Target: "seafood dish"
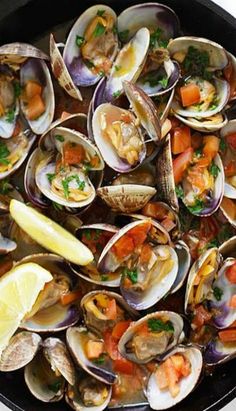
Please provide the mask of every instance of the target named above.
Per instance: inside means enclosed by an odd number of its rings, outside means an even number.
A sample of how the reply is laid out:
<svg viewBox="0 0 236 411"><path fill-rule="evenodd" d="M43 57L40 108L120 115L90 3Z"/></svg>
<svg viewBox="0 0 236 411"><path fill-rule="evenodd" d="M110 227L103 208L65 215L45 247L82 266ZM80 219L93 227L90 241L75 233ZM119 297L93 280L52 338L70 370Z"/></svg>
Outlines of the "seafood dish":
<svg viewBox="0 0 236 411"><path fill-rule="evenodd" d="M206 378L236 356L236 118L235 114L236 88L236 57L220 44L210 39L185 34L175 11L161 3L143 3L124 8L119 14L108 5L98 4L89 7L79 15L65 36L64 43L58 43L54 31L47 38L49 54L32 44L18 42L0 45L0 375L8 376L18 372L30 398L40 404L43 411L45 404L62 403L65 410L88 411L136 407L157 410L174 409L203 384Z"/></svg>

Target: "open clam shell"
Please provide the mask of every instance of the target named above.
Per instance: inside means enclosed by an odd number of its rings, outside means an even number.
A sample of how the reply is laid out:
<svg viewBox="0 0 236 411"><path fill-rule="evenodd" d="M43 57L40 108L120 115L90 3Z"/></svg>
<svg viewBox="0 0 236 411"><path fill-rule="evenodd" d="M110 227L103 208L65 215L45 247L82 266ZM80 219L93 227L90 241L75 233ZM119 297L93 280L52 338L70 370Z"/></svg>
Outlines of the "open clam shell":
<svg viewBox="0 0 236 411"><path fill-rule="evenodd" d="M126 41L130 40L137 30L143 27L147 27L151 32L156 30L159 27L162 31L162 35L165 40L169 40L171 38L176 37L179 31L179 20L177 16L172 9L163 4L159 4L151 2L139 4L126 8L118 17L118 32L127 34L125 38Z"/></svg>
<svg viewBox="0 0 236 411"><path fill-rule="evenodd" d="M156 377L155 372L151 374L147 387L147 398L149 402L151 408L155 410L161 410L168 409L181 401L192 391L193 391L200 377L202 371L203 363L202 353L201 353L200 349L194 346L179 346L170 351L162 360L163 361L169 358L173 355L178 354L183 356L189 361L191 368L190 374L186 377L183 377L178 384L180 389L178 394L173 398L169 390L161 390L158 385ZM163 363L161 361L160 366Z"/></svg>
<svg viewBox="0 0 236 411"><path fill-rule="evenodd" d="M204 353L204 361L210 366L218 365L226 362L236 357L236 344L233 342L228 343L224 343L220 340L218 336L215 339L208 344Z"/></svg>
<svg viewBox="0 0 236 411"><path fill-rule="evenodd" d="M148 51L150 38L150 34L148 28L143 27L139 29L129 42L125 44L118 54L115 60L113 65L105 87L105 98L107 102L110 102L121 95L123 92L123 83L125 80L135 82L139 76L144 66Z"/></svg>
<svg viewBox="0 0 236 411"><path fill-rule="evenodd" d="M67 39L63 53L63 58L74 84L81 86L90 86L98 82L101 77L101 74L92 71L88 62L84 61L81 49L85 40L86 30L91 29L91 25L97 16L97 24L103 27L103 24L98 20L106 16L113 21L113 27L115 27L117 18L115 12L109 7L105 5L94 5L86 10L76 21L71 30ZM107 52L107 57L111 63L117 54L118 44L117 34L112 30L109 31L111 37L112 47ZM96 46L96 40L92 52L96 53L96 48L102 47L98 44ZM94 40L100 39L99 38L102 33L98 32ZM81 45L77 45L77 37L82 41Z"/></svg>
<svg viewBox="0 0 236 411"><path fill-rule="evenodd" d="M177 118L183 123L195 130L206 133L211 133L219 130L227 124L228 120L226 114L222 113L218 113L210 117L206 118L200 118L194 117L190 118L181 116L179 114L175 113L174 114L176 118Z"/></svg>
<svg viewBox="0 0 236 411"><path fill-rule="evenodd" d="M3 63L12 63L17 62L17 59L21 59L22 57L29 58L34 58L46 60L49 60L49 56L46 54L41 50L30 44L26 43L14 42L15 43L10 43L2 45L0 48L0 62Z"/></svg>
<svg viewBox="0 0 236 411"><path fill-rule="evenodd" d="M15 250L17 246L16 242L9 239L10 238L3 237L3 236L0 232L0 255L8 254L8 253L13 251Z"/></svg>
<svg viewBox="0 0 236 411"><path fill-rule="evenodd" d="M64 330L70 326L74 325L79 320L79 311L77 305L72 303L64 307L59 301L62 293L69 288L72 289L76 283L76 279L74 274L65 260L57 255L51 254L43 253L27 256L17 263L17 265L27 262L34 262L45 268L53 274L55 284L52 284L51 291L47 292L42 291L37 300L31 312L21 323L21 328L30 331L43 333L52 332L58 332Z"/></svg>
<svg viewBox="0 0 236 411"><path fill-rule="evenodd" d="M104 186L97 189L97 194L102 198L105 203L115 211L121 211L119 212L129 213L137 211L144 207L149 200L156 194L156 188L143 185L138 185L126 184L124 185L108 186Z"/></svg>
<svg viewBox="0 0 236 411"><path fill-rule="evenodd" d="M2 353L0 361L0 372L6 372L13 371L22 368L32 361L38 350L40 346L42 341L41 337L38 334L30 332L22 331L14 335L10 340L8 345Z"/></svg>
<svg viewBox="0 0 236 411"><path fill-rule="evenodd" d="M67 344L72 355L77 364L84 369L87 373L91 375L100 381L110 385L115 383L117 378L112 369L112 363L108 356L102 364L97 363L89 359L86 352L86 347L89 340L98 341L102 341L98 336L88 330L87 328L81 326L79 327L72 327L67 330L66 334Z"/></svg>
<svg viewBox="0 0 236 411"><path fill-rule="evenodd" d="M28 80L32 80L36 81L43 87L42 96L45 106L45 110L41 116L34 120L29 120L27 112L27 106L21 98L21 108L32 130L36 134L41 134L45 132L50 125L52 121L54 116L55 104L54 92L50 73L48 68L46 64L43 60L29 58L22 66L20 72L20 82L22 87L24 88Z"/></svg>
<svg viewBox="0 0 236 411"><path fill-rule="evenodd" d="M98 106L93 115L92 125L93 129L93 135L96 143L106 163L113 169L121 173L128 172L139 166L146 156L146 148L142 132L139 127L136 126L136 120L131 112L107 103ZM119 132L116 128L119 127ZM121 146L123 146L121 151Z"/></svg>
<svg viewBox="0 0 236 411"><path fill-rule="evenodd" d="M236 265L236 259L232 258L229 258L225 260L223 265L219 271L217 278L214 282L213 287L219 289L222 294L217 300L215 297L212 297L211 306L214 311L214 325L218 328L225 328L231 325L236 319L236 311L230 303L232 298L236 293L236 284L229 281L227 274L227 270L231 267Z"/></svg>
<svg viewBox="0 0 236 411"><path fill-rule="evenodd" d="M143 364L148 362L157 357L157 359L178 343L183 329L183 322L182 318L179 314L169 311L158 311L147 315L135 322L133 322L122 336L119 342L118 348L121 354L127 359L136 363ZM157 325L157 331L153 331L155 326L154 324L159 324L162 328L162 333ZM142 328L145 327L145 334L142 335ZM147 335L146 329L149 331Z"/></svg>
<svg viewBox="0 0 236 411"><path fill-rule="evenodd" d="M89 242L88 246L92 247L92 251L94 256L94 259L92 263L88 265L83 267L79 267L72 264L71 267L74 272L82 278L91 283L100 285L108 287L118 287L120 282L120 276L110 273L105 276L97 270L97 263L103 249L106 244L114 234L118 232L118 228L112 225L101 223L94 224L85 225L76 230L76 236L81 241L85 243Z"/></svg>
<svg viewBox="0 0 236 411"><path fill-rule="evenodd" d="M229 198L236 199L236 186L233 185L231 181L234 178L227 178L226 176L225 180L224 191L224 196ZM226 137L236 132L236 119L232 119L234 120L231 120L221 129L220 134L221 138L226 139ZM229 157L229 153L226 152L226 156L223 152L222 159L223 163L225 163L225 160ZM232 159L233 159L235 155L233 148L232 149L231 155ZM231 147L227 148L227 152L229 149L231 152Z"/></svg>
<svg viewBox="0 0 236 411"><path fill-rule="evenodd" d="M220 256L218 248L210 248L203 253L194 263L191 268L189 273L188 278L185 296L185 312L193 311L195 306L200 303L205 299L212 299L212 287L218 268L220 261ZM195 286L197 277L201 280Z"/></svg>
<svg viewBox="0 0 236 411"><path fill-rule="evenodd" d="M46 358L42 350L40 350L30 363L26 366L24 370L24 374L25 382L32 395L38 399L43 402L55 402L59 401L63 398L65 386L65 381L61 374L58 375L52 367L49 359Z"/></svg>
<svg viewBox="0 0 236 411"><path fill-rule="evenodd" d="M174 249L167 245L159 245L151 249L154 256L157 260L151 268L147 267L145 274L138 267L138 278L137 283L127 287L126 282L126 277L122 275L120 289L123 296L130 306L137 310L144 310L150 308L163 298L168 292L175 282L178 270L178 259Z"/></svg>
<svg viewBox="0 0 236 411"><path fill-rule="evenodd" d="M112 392L112 387L107 385L96 379L91 376L85 375L80 375L77 380L75 386L68 385L65 395L66 402L70 405L73 410L78 411L103 411L108 405L110 401ZM92 399L88 397L90 396L85 394L88 392L88 394L93 393Z"/></svg>
<svg viewBox="0 0 236 411"><path fill-rule="evenodd" d="M0 137L3 139L9 139L13 135L16 124L17 118L19 114L20 105L18 99L17 99L10 110L2 116L0 118ZM13 119L9 118L9 111L11 113L12 110L12 115Z"/></svg>
<svg viewBox="0 0 236 411"><path fill-rule="evenodd" d="M219 250L220 253L223 257L225 259L229 257L231 257L236 258L236 236L233 236L222 244L220 245Z"/></svg>
<svg viewBox="0 0 236 411"><path fill-rule="evenodd" d="M224 196L220 205L220 209L224 216L233 227L236 228L236 199L230 199Z"/></svg>
<svg viewBox="0 0 236 411"><path fill-rule="evenodd" d="M118 322L127 320L131 318L133 319L137 317L137 312L131 308L123 298L118 294L114 292L103 290L96 290L88 293L82 298L81 303L81 308L83 312L83 317L86 325L88 329L93 330L99 333L103 333L107 330L112 329ZM99 297L104 302L108 301L115 300L117 307L117 316L115 320L107 318L106 314L103 313L102 310L97 307L97 301L99 301Z"/></svg>
<svg viewBox="0 0 236 411"><path fill-rule="evenodd" d="M55 41L52 33L50 36L50 56L52 72L60 85L70 96L81 101L82 100L82 96L80 91L78 87L76 87L72 79L63 59L63 58Z"/></svg>
<svg viewBox="0 0 236 411"><path fill-rule="evenodd" d="M185 242L181 240L179 240L175 245L175 251L177 255L178 259L178 270L176 278L173 285L172 286L170 292L172 294L178 291L183 285L187 277L190 268L191 260L191 256L189 248Z"/></svg>

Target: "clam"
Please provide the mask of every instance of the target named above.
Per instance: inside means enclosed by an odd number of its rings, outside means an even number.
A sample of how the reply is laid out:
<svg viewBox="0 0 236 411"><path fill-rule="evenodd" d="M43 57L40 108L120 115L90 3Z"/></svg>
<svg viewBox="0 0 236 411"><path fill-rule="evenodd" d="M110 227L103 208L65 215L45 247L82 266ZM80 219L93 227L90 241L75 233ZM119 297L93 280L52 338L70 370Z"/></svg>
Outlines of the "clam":
<svg viewBox="0 0 236 411"><path fill-rule="evenodd" d="M153 359L158 358L168 351L178 343L183 329L183 322L182 318L179 314L169 311L158 311L147 315L137 321L132 323L122 336L119 342L118 349L123 356L129 360L139 364L143 364L147 363Z"/></svg>
<svg viewBox="0 0 236 411"><path fill-rule="evenodd" d="M103 333L108 330L111 330L115 325L121 321L126 321L138 315L126 302L119 294L113 292L102 290L92 291L88 293L82 298L81 303L81 308L83 312L83 315L86 326L91 330L93 330L98 333ZM112 318L106 312L108 309L109 304L114 304L116 313L116 318Z"/></svg>
<svg viewBox="0 0 236 411"><path fill-rule="evenodd" d="M80 91L78 87L76 87L74 83L66 66L62 56L59 50L58 46L55 41L53 34L51 34L50 37L50 55L51 65L52 71L55 77L62 88L72 97L79 100L82 100L82 96Z"/></svg>
<svg viewBox="0 0 236 411"><path fill-rule="evenodd" d="M78 377L75 385L68 385L65 395L66 402L70 405L73 410L78 411L86 411L84 410L93 411L101 411L105 409L108 405L110 401L112 392L111 386L109 386L91 376L83 375Z"/></svg>
<svg viewBox="0 0 236 411"><path fill-rule="evenodd" d="M116 31L116 14L111 8L105 5L96 5L87 9L76 21L71 30L67 39L63 53L63 58L74 84L80 86L90 86L98 82L101 77L107 74L117 53L118 45L118 41Z"/></svg>
<svg viewBox="0 0 236 411"><path fill-rule="evenodd" d="M219 252L217 248L211 248L202 253L202 254L194 263L191 268L189 273L188 278L185 297L185 312L194 312L195 306L201 303L205 300L209 300L212 299L213 291L213 283L216 277L220 261L220 256Z"/></svg>
<svg viewBox="0 0 236 411"><path fill-rule="evenodd" d="M92 263L83 267L79 267L71 264L71 268L81 277L87 281L97 284L109 287L118 287L120 280L119 275L115 275L114 273L108 273L104 275L98 271L97 264L102 251L105 246L108 242L118 230L118 228L114 226L107 224L98 223L96 224L85 225L76 230L76 236L86 245L90 248L94 256L94 259Z"/></svg>
<svg viewBox="0 0 236 411"><path fill-rule="evenodd" d="M75 302L64 306L59 302L62 295L67 293L74 289L76 284L76 280L74 275L68 264L64 259L56 255L43 253L45 254L37 254L23 258L21 261L17 262L17 265L27 262L32 262L36 263L50 271L54 279L40 293L30 313L29 312L22 322L20 327L26 330L43 333L44 332L58 332L63 330L76 323L79 318L78 308Z"/></svg>
<svg viewBox="0 0 236 411"><path fill-rule="evenodd" d="M219 335L215 337L213 341L212 341L208 344L204 353L204 360L208 366L221 364L235 358L236 352L236 346L235 342L224 342L220 340Z"/></svg>
<svg viewBox="0 0 236 411"><path fill-rule="evenodd" d="M16 249L17 245L15 241L10 240L10 239L3 236L0 231L0 255L8 254L10 252L14 251Z"/></svg>
<svg viewBox="0 0 236 411"><path fill-rule="evenodd" d="M172 286L170 292L172 294L179 290L183 285L187 277L190 267L191 261L191 257L189 248L185 242L181 240L179 240L175 245L175 251L177 255L178 259L178 270L176 278L173 285Z"/></svg>
<svg viewBox="0 0 236 411"><path fill-rule="evenodd" d="M220 209L222 212L224 216L233 227L236 228L236 197L235 199L231 199L226 197L223 197L220 207Z"/></svg>
<svg viewBox="0 0 236 411"><path fill-rule="evenodd" d="M209 133L221 130L227 123L228 121L226 114L222 113L218 113L214 115L207 118L199 118L189 117L191 118L181 116L178 114L174 113L175 117L180 120L180 121L193 129L198 131L201 132Z"/></svg>
<svg viewBox="0 0 236 411"><path fill-rule="evenodd" d="M146 63L137 83L148 95L159 95L168 92L177 83L179 76L179 72L178 65L170 60L166 47L170 38L175 37L179 30L179 23L178 18L172 10L164 5L151 3L135 5L124 10L118 17L118 30L121 41L128 41L141 27L147 27L150 32L150 47Z"/></svg>
<svg viewBox="0 0 236 411"><path fill-rule="evenodd" d="M79 327L72 327L67 330L66 334L67 344L72 355L75 361L81 368L94 377L98 380L110 385L115 383L117 378L116 374L113 371L112 362L109 356L105 351L105 347L104 342L98 335L88 330L86 327L81 326ZM95 345L102 352L97 358L95 353L90 349Z"/></svg>
<svg viewBox="0 0 236 411"><path fill-rule="evenodd" d="M232 199L236 199L236 171L234 175L235 155L235 145L233 141L234 134L236 130L236 120L230 120L222 129L220 132L220 135L223 140L224 144L222 155L222 161L224 166L225 172L224 196Z"/></svg>
<svg viewBox="0 0 236 411"><path fill-rule="evenodd" d="M43 60L30 58L21 66L20 75L20 83L23 90L21 97L21 108L32 130L36 134L41 134L45 132L52 122L54 115L55 103L54 92L50 73L46 64ZM41 109L40 112L35 113L33 110L36 99L38 105ZM37 95L35 91L29 90L29 85L33 84L37 89Z"/></svg>
<svg viewBox="0 0 236 411"><path fill-rule="evenodd" d="M114 186L120 185L131 184L136 185L142 183L142 185L153 187L155 186L156 177L155 172L155 167L151 164L146 163L148 164L142 165L133 171L132 171L128 173L122 173L115 177L112 181L111 185Z"/></svg>
<svg viewBox="0 0 236 411"><path fill-rule="evenodd" d="M5 139L10 138L13 134L14 130L16 126L17 118L19 114L19 110L20 108L18 96L19 83L16 79L15 75L9 68L4 66L0 66L0 95L1 99L0 116L0 137Z"/></svg>
<svg viewBox="0 0 236 411"><path fill-rule="evenodd" d="M194 346L182 346L180 345L172 350L165 356L163 357L156 370L151 375L147 387L147 398L152 409L157 410L161 410L168 409L181 401L196 387L202 371L203 363L202 353L201 353L200 349ZM174 364L178 361L185 366L185 372L179 376L175 383L171 386L163 382L164 378L165 368L168 364Z"/></svg>
<svg viewBox="0 0 236 411"><path fill-rule="evenodd" d="M0 371L5 372L13 371L22 368L32 361L38 350L41 344L42 340L38 334L30 332L25 331L21 331L14 335L10 340L8 346L4 350L1 355L0 364Z"/></svg>
<svg viewBox="0 0 236 411"><path fill-rule="evenodd" d="M44 402L56 402L61 400L64 394L65 386L65 381L74 384L75 382L75 372L74 367L68 352L64 343L58 339L54 338L49 338L43 343L43 347L30 363L25 368L24 376L26 384L32 394L38 399Z"/></svg>
<svg viewBox="0 0 236 411"><path fill-rule="evenodd" d="M47 54L46 54L41 50L30 44L26 43L14 42L15 43L10 43L2 45L0 48L0 60L1 64L8 64L14 68L15 69L19 68L19 65L23 62L28 58L33 58L38 59L49 60L49 58Z"/></svg>
<svg viewBox="0 0 236 411"><path fill-rule="evenodd" d="M135 34L123 47L119 52L114 62L109 76L106 83L105 88L104 94L106 102L110 102L119 97L123 92L123 83L125 80L135 82L139 76L142 70L145 63L148 51L150 38L150 34L148 29L142 26Z"/></svg>
<svg viewBox="0 0 236 411"><path fill-rule="evenodd" d="M214 320L214 325L218 328L225 328L230 326L236 319L236 311L234 307L233 303L236 293L236 287L235 283L231 279L230 273L232 273L236 265L236 259L232 258L227 258L224 262L218 273L217 277L213 284L213 288L214 292L211 302L211 307L214 313L213 322Z"/></svg>
<svg viewBox="0 0 236 411"><path fill-rule="evenodd" d="M130 213L139 210L146 205L147 202L155 195L156 191L155 187L150 187L145 185L135 184L137 185L129 184L124 185L108 186L104 186L97 189L97 193L103 200L112 210L126 213Z"/></svg>
<svg viewBox="0 0 236 411"><path fill-rule="evenodd" d="M172 106L173 112L182 117L186 117L193 124L196 122L191 119L196 118L198 123L202 119L205 128L207 124L204 119L210 118L223 110L229 98L230 88L228 83L223 76L219 75L220 71L224 69L228 63L228 58L226 52L222 46L207 39L195 37L188 36L184 37L180 37L171 41L168 46L171 57L180 63L183 76L184 86L178 90L173 101ZM195 87L198 91L196 98L192 101L186 101L180 96L184 91L184 87ZM200 65L196 62L202 61ZM219 121L222 123L222 116Z"/></svg>
<svg viewBox="0 0 236 411"><path fill-rule="evenodd" d="M232 54L229 52L227 52L228 60L228 65L225 67L224 74L228 81L230 86L230 96L229 100L230 102L235 100L236 96L236 57Z"/></svg>
<svg viewBox="0 0 236 411"><path fill-rule="evenodd" d="M224 257L223 258L233 257L236 258L236 236L233 236L222 244L220 245L219 250L220 254Z"/></svg>
<svg viewBox="0 0 236 411"><path fill-rule="evenodd" d="M5 214L9 212L9 206L11 199L15 199L23 202L23 198L18 189L19 188L14 187L8 180L3 180L0 184L0 215Z"/></svg>
<svg viewBox="0 0 236 411"><path fill-rule="evenodd" d="M27 186L30 187L30 175L27 177L27 172L35 173L35 181L36 185L42 194L50 200L69 208L78 208L83 207L91 203L95 197L95 189L90 178L97 184L100 182L104 165L102 157L96 147L82 134L64 127L57 127L52 129L41 138L40 143L41 153L36 154L36 159L39 155L39 160L34 169L34 158L31 158L31 170L27 169L25 180Z"/></svg>

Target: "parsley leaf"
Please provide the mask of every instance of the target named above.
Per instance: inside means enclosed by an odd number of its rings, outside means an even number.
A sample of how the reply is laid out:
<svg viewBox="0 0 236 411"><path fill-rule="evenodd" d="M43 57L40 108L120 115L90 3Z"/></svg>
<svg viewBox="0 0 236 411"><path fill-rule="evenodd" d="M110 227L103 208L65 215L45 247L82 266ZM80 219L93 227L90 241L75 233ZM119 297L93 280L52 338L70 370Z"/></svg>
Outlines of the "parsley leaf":
<svg viewBox="0 0 236 411"><path fill-rule="evenodd" d="M52 205L55 210L59 211L63 210L63 206L62 205L57 203L57 202L52 201Z"/></svg>
<svg viewBox="0 0 236 411"><path fill-rule="evenodd" d="M91 240L91 233L90 229L85 229L84 228L83 233L85 236L87 240Z"/></svg>
<svg viewBox="0 0 236 411"><path fill-rule="evenodd" d="M64 138L62 135L55 135L55 139L61 142L64 142L65 139Z"/></svg>
<svg viewBox="0 0 236 411"><path fill-rule="evenodd" d="M211 175L215 178L217 177L220 171L219 167L213 162L212 162L209 168L209 171Z"/></svg>
<svg viewBox="0 0 236 411"><path fill-rule="evenodd" d="M129 29L125 30L121 32L118 33L120 40L125 43L128 39L129 34L129 30L127 30Z"/></svg>
<svg viewBox="0 0 236 411"><path fill-rule="evenodd" d="M156 46L160 39L162 33L163 33L162 29L158 28L154 32L150 34L150 41L149 46L150 48L154 48Z"/></svg>
<svg viewBox="0 0 236 411"><path fill-rule="evenodd" d="M93 33L94 38L95 37L98 37L104 34L106 30L106 27L101 24L102 23L97 23L96 27Z"/></svg>
<svg viewBox="0 0 236 411"><path fill-rule="evenodd" d="M8 181L9 180L1 180L0 183L0 194L5 195L9 193L10 190L11 192L11 186Z"/></svg>
<svg viewBox="0 0 236 411"><path fill-rule="evenodd" d="M178 198L183 199L184 197L184 193L183 189L181 185L177 185L175 188L175 191Z"/></svg>
<svg viewBox="0 0 236 411"><path fill-rule="evenodd" d="M202 211L204 207L204 204L202 200L198 199L196 199L195 204L191 206L187 206L188 210L194 214L194 213L198 213Z"/></svg>
<svg viewBox="0 0 236 411"><path fill-rule="evenodd" d="M97 364L104 364L105 360L105 356L104 355L100 355L98 358L94 359L93 360L94 363Z"/></svg>
<svg viewBox="0 0 236 411"><path fill-rule="evenodd" d="M212 239L214 240L209 241L206 246L206 250L207 249L215 247L218 247L219 245L219 243L217 239Z"/></svg>
<svg viewBox="0 0 236 411"><path fill-rule="evenodd" d="M157 70L149 72L143 76L142 77L141 79L142 83L149 83L151 87L154 87L161 84L162 88L166 88L168 84L168 78L165 76L161 76L159 72Z"/></svg>
<svg viewBox="0 0 236 411"><path fill-rule="evenodd" d="M1 141L0 142L0 163L1 163L6 165L10 163L10 162L7 158L10 154L10 152L7 147L6 143L5 143Z"/></svg>
<svg viewBox="0 0 236 411"><path fill-rule="evenodd" d="M194 151L194 155L198 158L200 158L202 155L202 150L203 149L199 148Z"/></svg>
<svg viewBox="0 0 236 411"><path fill-rule="evenodd" d="M174 327L171 321L169 321L165 322L160 319L159 319L152 318L147 321L149 330L153 332L158 332L165 331L173 333L174 331Z"/></svg>
<svg viewBox="0 0 236 411"><path fill-rule="evenodd" d="M15 82L13 83L14 91L15 98L18 98L21 94L22 88L19 82Z"/></svg>
<svg viewBox="0 0 236 411"><path fill-rule="evenodd" d="M223 294L223 290L218 287L214 287L213 289L213 293L215 298L217 301L221 301L222 296Z"/></svg>
<svg viewBox="0 0 236 411"><path fill-rule="evenodd" d="M79 48L83 45L85 40L84 37L77 35L76 38L76 44Z"/></svg>
<svg viewBox="0 0 236 411"><path fill-rule="evenodd" d="M115 92L111 95L115 98L118 98L121 94L121 90L119 90Z"/></svg>
<svg viewBox="0 0 236 411"><path fill-rule="evenodd" d="M7 113L6 114L6 121L10 123L13 123L15 118L15 109L9 109Z"/></svg>
<svg viewBox="0 0 236 411"><path fill-rule="evenodd" d="M168 83L168 78L167 77L163 77L163 78L159 80L159 84L165 89L167 87Z"/></svg>
<svg viewBox="0 0 236 411"><path fill-rule="evenodd" d="M98 16L102 17L105 12L105 10L98 10L97 12L97 16Z"/></svg>
<svg viewBox="0 0 236 411"><path fill-rule="evenodd" d="M55 381L54 383L50 384L47 385L48 389L53 392L56 393L60 390L62 385L62 381L61 380L59 381Z"/></svg>
<svg viewBox="0 0 236 411"><path fill-rule="evenodd" d="M137 269L133 269L133 270L126 268L124 268L122 273L123 275L128 277L133 284L136 284L138 280L138 276Z"/></svg>
<svg viewBox="0 0 236 411"><path fill-rule="evenodd" d="M67 199L69 196L69 183L75 179L79 190L83 191L85 187L85 181L81 181L78 175L72 175L68 177L67 177L62 180L62 184L64 192L64 195Z"/></svg>
<svg viewBox="0 0 236 411"><path fill-rule="evenodd" d="M226 147L226 143L224 139L222 137L220 140L220 146L219 144L220 151L225 151Z"/></svg>
<svg viewBox="0 0 236 411"><path fill-rule="evenodd" d="M108 281L109 280L109 276L107 275L101 275L101 281Z"/></svg>
<svg viewBox="0 0 236 411"><path fill-rule="evenodd" d="M54 173L48 173L46 174L48 179L48 180L50 183L51 184L53 180L56 176L56 174Z"/></svg>
<svg viewBox="0 0 236 411"><path fill-rule="evenodd" d="M93 62L89 60L85 59L84 62L86 66L90 69L95 67Z"/></svg>
<svg viewBox="0 0 236 411"><path fill-rule="evenodd" d="M117 65L114 66L115 70L115 71L119 71L121 68L121 66Z"/></svg>
<svg viewBox="0 0 236 411"><path fill-rule="evenodd" d="M207 80L210 80L212 77L212 73L208 72L207 69L208 66L210 61L208 52L206 51L201 51L196 48L192 46L190 46L183 62L183 67L186 73L189 74L202 77Z"/></svg>

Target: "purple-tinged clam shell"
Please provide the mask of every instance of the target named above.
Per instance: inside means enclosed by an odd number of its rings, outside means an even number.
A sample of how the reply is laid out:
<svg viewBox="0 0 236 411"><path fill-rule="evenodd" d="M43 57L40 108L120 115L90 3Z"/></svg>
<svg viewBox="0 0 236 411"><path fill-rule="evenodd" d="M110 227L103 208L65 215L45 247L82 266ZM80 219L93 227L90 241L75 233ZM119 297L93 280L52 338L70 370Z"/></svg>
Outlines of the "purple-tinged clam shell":
<svg viewBox="0 0 236 411"><path fill-rule="evenodd" d="M232 343L223 343L217 336L216 339L212 341L208 344L204 353L204 361L205 361L207 365L215 365L223 363L228 361L232 359L236 356L236 344L231 342Z"/></svg>
<svg viewBox="0 0 236 411"><path fill-rule="evenodd" d="M179 290L183 285L188 274L191 262L191 257L189 248L184 241L180 240L175 244L175 249L178 259L178 272L174 283L171 288L170 293L172 294Z"/></svg>

